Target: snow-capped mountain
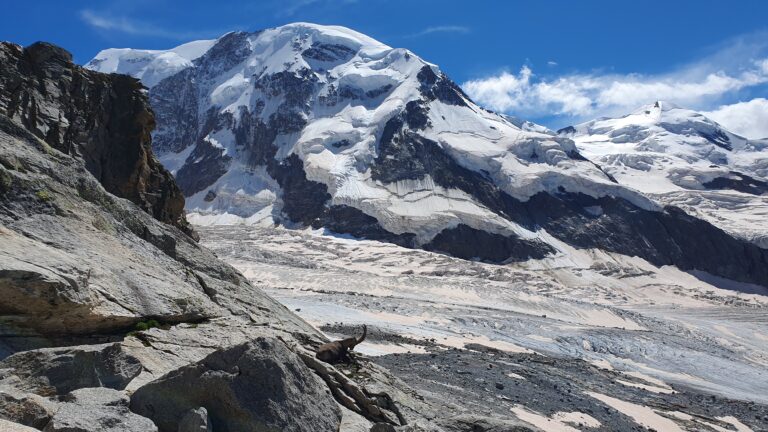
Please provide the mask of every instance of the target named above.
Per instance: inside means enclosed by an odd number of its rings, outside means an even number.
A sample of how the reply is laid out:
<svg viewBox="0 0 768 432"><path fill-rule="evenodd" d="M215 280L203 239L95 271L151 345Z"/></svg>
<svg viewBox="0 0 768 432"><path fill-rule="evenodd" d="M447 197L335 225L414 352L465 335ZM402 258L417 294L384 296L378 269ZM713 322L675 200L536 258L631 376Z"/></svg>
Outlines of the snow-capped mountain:
<svg viewBox="0 0 768 432"><path fill-rule="evenodd" d="M145 86L152 87L163 79L192 65L192 61L200 57L212 47L216 40L201 40L184 44L169 50L108 49L103 51L87 65L88 68L107 73L118 73L130 75L141 80Z"/></svg>
<svg viewBox="0 0 768 432"><path fill-rule="evenodd" d="M212 42L201 41L168 51L105 50L87 65L99 71L130 73L145 81L158 124L152 140L162 162L173 172L187 199L187 208L198 222L264 221L308 226L490 261L536 258L551 254L565 254L571 247L600 249L644 258L657 265L675 264L685 269L698 269L729 278L768 285L768 253L674 208L664 208L633 189L621 185L578 152L573 140L553 135L550 131L487 111L474 104L440 69L405 49L390 47L347 28L298 23L253 33L231 32ZM701 241L700 233L707 232L710 240Z"/></svg>
<svg viewBox="0 0 768 432"><path fill-rule="evenodd" d="M560 136L572 138L582 154L598 164L620 183L643 192L659 203L676 205L729 231L760 244L764 247L768 246L768 235L762 227L768 212L768 140L749 140L732 133L700 113L681 108L669 102L659 101L620 118L604 118L558 130Z"/></svg>

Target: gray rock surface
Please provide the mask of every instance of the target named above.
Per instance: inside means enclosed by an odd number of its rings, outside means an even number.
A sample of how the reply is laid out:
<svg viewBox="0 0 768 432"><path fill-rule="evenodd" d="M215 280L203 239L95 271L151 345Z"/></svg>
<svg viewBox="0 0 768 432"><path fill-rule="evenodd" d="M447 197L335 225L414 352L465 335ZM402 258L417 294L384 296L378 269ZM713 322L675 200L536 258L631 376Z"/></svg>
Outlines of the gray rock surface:
<svg viewBox="0 0 768 432"><path fill-rule="evenodd" d="M212 428L206 408L201 407L196 409L191 409L184 414L181 419L178 426L178 432L212 432Z"/></svg>
<svg viewBox="0 0 768 432"><path fill-rule="evenodd" d="M102 387L95 388L84 388L75 390L71 392L64 397L64 401L84 405L122 406L128 406L130 400L126 392Z"/></svg>
<svg viewBox="0 0 768 432"><path fill-rule="evenodd" d="M39 429L41 429L45 426L56 411L58 404L38 395L21 391L12 386L0 384L0 419L5 419L23 425Z"/></svg>
<svg viewBox="0 0 768 432"><path fill-rule="evenodd" d="M447 432L530 432L534 430L523 423L515 420L509 419L496 418L480 415L463 415L447 419L442 422L443 429ZM406 428L403 432L407 432Z"/></svg>
<svg viewBox="0 0 768 432"><path fill-rule="evenodd" d="M99 388L77 390L66 396L68 402L61 404L57 412L43 430L47 432L81 432L104 431L127 432L152 432L158 430L151 420L133 413L128 409L128 399L124 393L115 390Z"/></svg>
<svg viewBox="0 0 768 432"><path fill-rule="evenodd" d="M13 422L0 418L0 430L4 432L36 432L37 429Z"/></svg>
<svg viewBox="0 0 768 432"><path fill-rule="evenodd" d="M176 432L178 425L190 409L202 406L207 408L213 430L264 431L272 430L293 431L337 431L341 420L341 413L330 393L325 386L282 341L270 338L260 338L253 342L215 352L198 363L184 367L140 388L131 396L131 410L152 419L162 432Z"/></svg>
<svg viewBox="0 0 768 432"><path fill-rule="evenodd" d="M115 389L123 389L134 378L140 374L142 367L138 359L125 352L120 344L83 345L75 347L53 348L46 348L21 352L13 355L0 362L0 368L12 369L15 376L23 380L22 388L43 396L60 395L79 389L89 387L105 387Z"/></svg>

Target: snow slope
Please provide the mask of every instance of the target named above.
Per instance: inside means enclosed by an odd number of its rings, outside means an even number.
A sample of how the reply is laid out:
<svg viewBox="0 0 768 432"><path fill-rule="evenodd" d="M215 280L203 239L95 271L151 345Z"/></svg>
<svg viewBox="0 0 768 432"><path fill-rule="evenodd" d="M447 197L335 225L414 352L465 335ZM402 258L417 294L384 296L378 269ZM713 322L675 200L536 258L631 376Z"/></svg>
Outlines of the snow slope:
<svg viewBox="0 0 768 432"><path fill-rule="evenodd" d="M187 43L169 50L106 49L102 51L85 66L88 68L106 73L116 73L127 74L140 79L147 87L151 87L163 79L175 73L192 65L191 61L201 57L217 40L201 40Z"/></svg>
<svg viewBox="0 0 768 432"><path fill-rule="evenodd" d="M574 140L581 153L598 164L621 183L643 192L659 203L677 205L735 234L768 247L768 233L764 222L768 211L768 140L748 140L726 130L718 124L699 113L678 107L669 102L659 101L620 118L603 118L560 130L560 135Z"/></svg>
<svg viewBox="0 0 768 432"><path fill-rule="evenodd" d="M496 261L517 260L569 253L564 245L600 248L645 258L656 265L675 264L724 276L768 283L768 270L759 270L768 259L764 251L745 251L740 242L715 231L711 234L727 245L701 258L701 248L688 232L715 229L700 221L689 221L684 213L666 210L636 190L621 185L579 153L573 141L531 123L495 114L476 105L438 68L405 49L391 48L351 29L298 23L252 33L231 32L214 41L201 41L163 52L105 50L87 66L99 70L133 74L150 87L150 98L158 125L153 137L155 151L173 173L188 199L187 207L198 222L302 225L466 257ZM734 266L714 258L719 253L733 255L747 253L750 258ZM171 52L177 61L160 61ZM141 57L140 65L123 60ZM671 237L667 234L671 227L677 234Z"/></svg>

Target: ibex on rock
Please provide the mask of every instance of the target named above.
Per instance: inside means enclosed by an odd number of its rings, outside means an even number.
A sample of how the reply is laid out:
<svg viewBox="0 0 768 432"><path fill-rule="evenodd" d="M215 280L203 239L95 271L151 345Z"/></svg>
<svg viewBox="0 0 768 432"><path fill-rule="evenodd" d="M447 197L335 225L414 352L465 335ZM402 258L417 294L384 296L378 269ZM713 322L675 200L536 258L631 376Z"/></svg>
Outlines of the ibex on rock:
<svg viewBox="0 0 768 432"><path fill-rule="evenodd" d="M337 341L330 342L319 346L316 353L316 358L327 363L349 362L349 351L353 350L355 346L362 342L366 338L367 332L367 326L363 324L363 332L360 338L352 337Z"/></svg>

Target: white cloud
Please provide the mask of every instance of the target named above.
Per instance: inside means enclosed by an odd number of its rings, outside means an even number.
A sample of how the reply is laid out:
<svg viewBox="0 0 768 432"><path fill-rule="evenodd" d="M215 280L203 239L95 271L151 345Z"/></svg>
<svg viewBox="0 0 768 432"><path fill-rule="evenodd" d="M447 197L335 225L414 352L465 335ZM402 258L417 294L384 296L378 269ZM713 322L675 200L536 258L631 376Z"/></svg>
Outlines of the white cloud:
<svg viewBox="0 0 768 432"><path fill-rule="evenodd" d="M705 112L703 114L719 123L730 131L750 139L768 138L768 99L762 98L756 98L746 102L741 102L729 105L723 105L713 111Z"/></svg>
<svg viewBox="0 0 768 432"><path fill-rule="evenodd" d="M193 32L173 31L158 27L151 24L140 21L130 19L125 17L93 11L89 9L79 11L80 18L87 24L99 30L118 32L132 35L162 37L161 38L180 40L188 40L207 37L216 36L224 32L195 31Z"/></svg>
<svg viewBox="0 0 768 432"><path fill-rule="evenodd" d="M285 17L292 16L305 9L311 6L334 5L336 2L342 5L357 3L357 0L281 0L273 4L278 10L275 15L278 17Z"/></svg>
<svg viewBox="0 0 768 432"><path fill-rule="evenodd" d="M405 37L411 38L425 36L430 34L439 33L460 33L465 34L471 32L470 28L464 26L450 25L443 25L439 26L434 26L428 27L416 33L407 36Z"/></svg>
<svg viewBox="0 0 768 432"><path fill-rule="evenodd" d="M590 73L572 74L551 78L538 78L528 66L522 67L518 73L502 72L496 75L466 82L462 86L467 93L479 103L492 109L525 117L533 117L554 115L576 119L586 119L601 115L623 114L656 100L667 100L692 109L710 109L726 97L744 89L768 83L768 40L763 33L761 38L745 38L734 41L711 56L668 73L655 75Z"/></svg>

